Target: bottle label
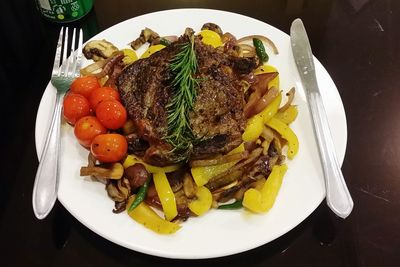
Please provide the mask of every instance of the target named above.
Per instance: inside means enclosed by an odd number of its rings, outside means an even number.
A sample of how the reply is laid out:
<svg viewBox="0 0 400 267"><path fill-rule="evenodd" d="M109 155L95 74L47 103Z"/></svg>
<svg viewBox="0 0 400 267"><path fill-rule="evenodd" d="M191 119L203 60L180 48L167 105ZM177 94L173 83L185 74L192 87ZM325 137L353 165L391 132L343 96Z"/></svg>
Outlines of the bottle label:
<svg viewBox="0 0 400 267"><path fill-rule="evenodd" d="M88 13L92 7L94 1L90 0L36 0L38 8L42 15L51 20L59 22L66 22L76 20L82 17Z"/></svg>

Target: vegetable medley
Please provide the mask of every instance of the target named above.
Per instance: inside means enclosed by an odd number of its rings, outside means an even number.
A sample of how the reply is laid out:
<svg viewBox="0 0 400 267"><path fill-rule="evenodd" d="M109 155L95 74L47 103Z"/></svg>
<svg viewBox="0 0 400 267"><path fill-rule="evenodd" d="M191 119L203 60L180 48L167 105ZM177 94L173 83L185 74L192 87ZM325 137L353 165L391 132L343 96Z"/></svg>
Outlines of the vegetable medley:
<svg viewBox="0 0 400 267"><path fill-rule="evenodd" d="M268 64L269 57L277 55L278 51L273 42L264 36L254 35L238 39L230 33L225 33L214 23L206 23L198 34L203 43L222 50L231 47L241 57L255 57L258 61L258 68L242 79L245 104L243 112L246 119L246 126L242 136L242 144L227 153L203 159L184 160L176 164L161 167L149 164L140 156L129 152L129 143L131 136L135 134L135 125L129 117L126 108L122 103L116 85L116 79L125 67L141 59L147 58L177 41L178 36L167 36L161 37L155 32L147 28L143 30L138 38L131 43L131 48L119 49L106 40L89 41L84 48L84 55L95 62L81 70L81 76L74 81L64 99L63 112L64 118L74 129L74 133L80 145L89 150L88 165L81 168L81 176L89 176L105 184L108 195L115 203L114 213L126 211L131 218L149 229L161 234L172 234L181 228L180 223L192 216L201 216L213 208L224 210L244 208L255 213L268 212L273 206L287 169L286 158L293 159L297 154L299 147L298 139L289 126L297 117L297 106L292 104L295 93L294 87L286 93L287 101L283 104L284 97L279 84L279 74L277 69ZM191 75L177 78L179 86L190 86L196 82ZM135 52L148 42L149 47L139 58ZM192 70L188 67L182 70L183 76ZM171 64L180 65L179 59L177 56ZM154 209L162 211L165 217L160 217ZM180 107L189 103L181 102Z"/></svg>

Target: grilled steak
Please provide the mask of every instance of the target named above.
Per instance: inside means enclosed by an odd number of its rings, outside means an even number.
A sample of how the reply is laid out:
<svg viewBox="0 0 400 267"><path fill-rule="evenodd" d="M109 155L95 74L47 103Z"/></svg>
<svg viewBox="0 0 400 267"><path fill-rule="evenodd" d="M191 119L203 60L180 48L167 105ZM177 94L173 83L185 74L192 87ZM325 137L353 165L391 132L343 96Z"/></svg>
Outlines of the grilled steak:
<svg viewBox="0 0 400 267"><path fill-rule="evenodd" d="M203 44L199 38L195 36L195 48L198 64L198 72L196 76L200 81L197 90L197 96L193 110L189 114L190 122L194 135L202 141L195 143L190 158L202 158L218 154L226 153L241 144L241 135L245 126L245 119L243 114L244 100L243 88L240 82L242 75L251 72L257 65L255 58L245 58L233 56L232 53ZM188 37L184 35L177 41L146 59L141 59L124 69L116 82L123 102L128 111L129 117L133 120L137 130L137 136L149 145L144 154L144 160L149 163L161 166L179 161L179 151L170 151L174 148L163 139L167 134L167 113L166 106L169 102L173 89L170 84L174 77L168 68L170 60L180 51L180 43L186 42Z"/></svg>

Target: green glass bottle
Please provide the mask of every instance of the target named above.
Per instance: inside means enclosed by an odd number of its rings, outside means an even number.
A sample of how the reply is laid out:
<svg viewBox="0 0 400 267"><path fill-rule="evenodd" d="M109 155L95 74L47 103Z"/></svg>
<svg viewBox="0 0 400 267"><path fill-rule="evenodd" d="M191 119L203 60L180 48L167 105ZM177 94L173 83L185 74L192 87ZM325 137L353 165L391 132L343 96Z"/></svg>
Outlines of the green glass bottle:
<svg viewBox="0 0 400 267"><path fill-rule="evenodd" d="M77 20L81 18L87 14L92 8L93 4L93 0L36 0L37 7L43 16L49 20L56 22L69 22Z"/></svg>

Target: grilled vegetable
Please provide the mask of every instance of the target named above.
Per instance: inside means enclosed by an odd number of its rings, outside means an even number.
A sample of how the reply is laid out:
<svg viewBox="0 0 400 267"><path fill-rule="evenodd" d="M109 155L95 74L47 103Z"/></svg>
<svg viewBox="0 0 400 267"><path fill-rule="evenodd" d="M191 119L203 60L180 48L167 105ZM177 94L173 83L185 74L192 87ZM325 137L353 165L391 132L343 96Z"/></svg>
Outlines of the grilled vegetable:
<svg viewBox="0 0 400 267"><path fill-rule="evenodd" d="M170 41L164 38L160 38L159 44L166 46L170 45L172 43Z"/></svg>
<svg viewBox="0 0 400 267"><path fill-rule="evenodd" d="M263 128L263 117L260 115L258 114L248 120L245 130L242 136L242 140L245 142L254 141L259 137L262 132Z"/></svg>
<svg viewBox="0 0 400 267"><path fill-rule="evenodd" d="M206 23L202 26L201 30L209 30L215 32L221 36L223 35L223 31L222 30L217 24L213 23Z"/></svg>
<svg viewBox="0 0 400 267"><path fill-rule="evenodd" d="M105 40L94 40L89 42L85 45L83 49L83 53L87 59L93 59L94 61L98 61L102 59L106 59L110 57L114 52L118 51L118 48L116 47L111 43Z"/></svg>
<svg viewBox="0 0 400 267"><path fill-rule="evenodd" d="M281 121L275 118L271 118L266 124L270 127L277 131L282 137L283 139L287 140L288 144L288 150L287 155L289 159L293 159L296 154L297 154L299 147L299 142L296 134L290 129L291 128Z"/></svg>
<svg viewBox="0 0 400 267"><path fill-rule="evenodd" d="M282 112L286 110L291 104L294 98L295 94L295 89L293 86L286 95L288 96L287 102L280 108L279 107L279 112Z"/></svg>
<svg viewBox="0 0 400 267"><path fill-rule="evenodd" d="M81 167L80 172L80 176L93 176L97 178L116 179L121 179L123 175L124 171L122 164L118 163L113 163L108 169L107 166L99 166L85 167Z"/></svg>
<svg viewBox="0 0 400 267"><path fill-rule="evenodd" d="M150 181L150 176L146 181L140 188L134 200L132 201L130 205L128 205L129 209L128 208L128 213L133 210L145 199L148 189Z"/></svg>
<svg viewBox="0 0 400 267"><path fill-rule="evenodd" d="M88 100L83 96L79 94L72 93L68 93L65 97L63 101L63 115L66 121L72 125L73 125L82 117L90 115L91 111L90 110L90 105Z"/></svg>
<svg viewBox="0 0 400 267"><path fill-rule="evenodd" d="M138 58L135 51L131 49L122 49L121 51L123 52L124 56L124 58L122 60L125 65L128 65L132 63L138 59Z"/></svg>
<svg viewBox="0 0 400 267"><path fill-rule="evenodd" d="M249 189L245 192L243 200L243 206L252 211L258 213L265 212L271 209L274 203L277 196L282 183L283 177L287 170L287 165L284 164L279 166L277 165L274 166L267 180L263 186L261 190L259 190L252 188Z"/></svg>
<svg viewBox="0 0 400 267"><path fill-rule="evenodd" d="M216 176L228 170L232 167L238 162L236 161L218 165L201 167L195 167L191 169L192 176L195 181L197 186L202 186L206 184L211 178ZM244 146L243 144L231 151L229 154L234 154L239 153L245 151Z"/></svg>
<svg viewBox="0 0 400 267"><path fill-rule="evenodd" d="M288 125L289 124L295 120L298 114L298 111L297 106L291 105L285 110L286 111L276 113L274 117L277 119L278 119Z"/></svg>
<svg viewBox="0 0 400 267"><path fill-rule="evenodd" d="M158 34L152 30L146 27L146 28L142 30L140 36L130 44L133 49L136 50L140 48L141 46L147 42L151 43L160 38Z"/></svg>
<svg viewBox="0 0 400 267"><path fill-rule="evenodd" d="M253 44L256 50L256 53L260 60L260 61L264 63L268 61L269 57L265 50L265 48L261 40L257 38L253 38Z"/></svg>
<svg viewBox="0 0 400 267"><path fill-rule="evenodd" d="M277 112L282 98L281 93L279 93L277 97L260 113L260 115L262 118L264 123L268 122Z"/></svg>
<svg viewBox="0 0 400 267"><path fill-rule="evenodd" d="M255 76L256 75L267 73L274 73L279 71L273 66L271 65L266 64L268 65L263 65L257 68L254 72ZM279 75L278 75L268 83L268 88L277 87L275 88L280 88L279 83Z"/></svg>
<svg viewBox="0 0 400 267"><path fill-rule="evenodd" d="M151 55L161 50L167 46L160 44L157 45L153 45L148 48L142 55L140 58L141 58L141 59L150 57Z"/></svg>
<svg viewBox="0 0 400 267"><path fill-rule="evenodd" d="M127 149L128 145L126 139L123 135L109 133L111 134L102 134L98 135L92 140L91 147L91 152L95 157L95 158L101 162L109 162L107 163L117 162L123 159L127 153Z"/></svg>
<svg viewBox="0 0 400 267"><path fill-rule="evenodd" d="M142 160L134 155L128 155L123 163L124 168L128 168L130 166L134 165L135 163L139 163L143 164L148 172L153 173L161 172L168 173L173 172L179 169L180 167L180 165L173 165L162 167L154 166L146 163Z"/></svg>
<svg viewBox="0 0 400 267"><path fill-rule="evenodd" d="M211 30L209 30L205 29L207 30L203 30L198 34L202 36L202 42L205 44L213 46L215 48L223 45L220 35L216 32Z"/></svg>
<svg viewBox="0 0 400 267"><path fill-rule="evenodd" d="M149 179L150 175L145 168L143 164L137 163L125 169L124 173L124 177L128 179L129 182L132 189L135 189L140 187L144 185L148 179Z"/></svg>
<svg viewBox="0 0 400 267"><path fill-rule="evenodd" d="M157 233L162 234L171 234L177 231L182 227L177 224L167 221L163 219L154 212L148 205L143 202L141 202L134 210L128 211L128 215L132 218L137 222L141 224L147 228ZM136 200L134 196L129 199L127 207L131 206L133 201Z"/></svg>
<svg viewBox="0 0 400 267"><path fill-rule="evenodd" d="M166 176L164 172L158 172L153 175L153 179L157 193L162 205L163 211L167 220L170 221L178 215L175 197L170 185Z"/></svg>
<svg viewBox="0 0 400 267"><path fill-rule="evenodd" d="M187 198L191 198L195 197L197 191L197 187L193 179L189 173L185 173L184 175L183 182L183 190Z"/></svg>
<svg viewBox="0 0 400 267"><path fill-rule="evenodd" d="M74 129L74 133L79 143L83 146L88 148L90 147L92 142L95 137L101 134L105 134L107 132L106 128L102 125L96 117L92 116L87 116L80 118L76 123Z"/></svg>
<svg viewBox="0 0 400 267"><path fill-rule="evenodd" d="M210 209L212 202L212 194L206 187L202 186L197 189L197 191L196 195L197 199L191 202L190 202L188 206L190 210L198 216L202 215Z"/></svg>
<svg viewBox="0 0 400 267"><path fill-rule="evenodd" d="M75 79L72 83L70 87L70 91L73 93L79 94L87 98L89 98L92 92L96 89L100 87L100 85L96 77L92 76L86 76L82 77L79 77Z"/></svg>

